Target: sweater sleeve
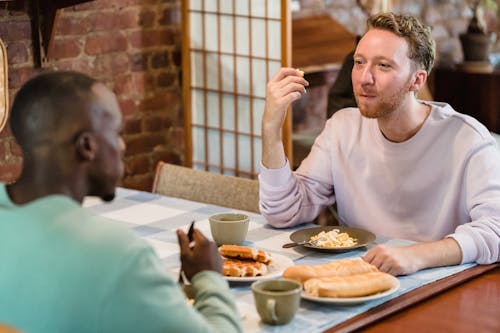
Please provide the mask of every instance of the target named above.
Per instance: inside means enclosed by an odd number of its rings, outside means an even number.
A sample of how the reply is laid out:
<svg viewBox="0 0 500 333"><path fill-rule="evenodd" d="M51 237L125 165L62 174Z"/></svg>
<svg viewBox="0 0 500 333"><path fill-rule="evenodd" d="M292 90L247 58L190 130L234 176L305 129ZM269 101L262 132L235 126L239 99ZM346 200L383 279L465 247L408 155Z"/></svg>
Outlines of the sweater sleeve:
<svg viewBox="0 0 500 333"><path fill-rule="evenodd" d="M475 150L471 155L465 172L466 200L466 208L469 212L472 221L459 226L452 235L448 235L457 241L462 251L462 263L475 262L482 264L487 264L500 261L500 154L493 144L484 144Z"/></svg>
<svg viewBox="0 0 500 333"><path fill-rule="evenodd" d="M282 168L276 169L268 169L261 164L261 171L259 175L260 195L260 212L272 226L280 228L289 227L310 221L317 217L321 209L335 202L333 184L331 163L332 157L329 149L328 134L331 129L326 128L316 140L310 153L295 172L291 171L288 160Z"/></svg>
<svg viewBox="0 0 500 333"><path fill-rule="evenodd" d="M227 283L218 273L206 271L198 273L192 280L196 295L194 307L188 304L183 293L177 284L165 274L163 267L151 248L146 247L130 257L128 265L117 276L108 296L104 301L101 319L102 332L214 332L242 332L240 318Z"/></svg>

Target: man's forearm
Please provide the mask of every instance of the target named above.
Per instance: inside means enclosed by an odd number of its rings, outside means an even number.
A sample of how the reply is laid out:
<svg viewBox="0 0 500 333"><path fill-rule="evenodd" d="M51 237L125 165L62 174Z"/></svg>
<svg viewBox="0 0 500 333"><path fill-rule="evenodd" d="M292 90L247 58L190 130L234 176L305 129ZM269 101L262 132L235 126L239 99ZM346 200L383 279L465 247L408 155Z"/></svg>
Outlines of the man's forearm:
<svg viewBox="0 0 500 333"><path fill-rule="evenodd" d="M437 241L424 243L420 243L403 247L395 247L384 245L378 245L368 251L363 257L364 260L375 266L380 270L395 275L407 275L426 268L454 265L459 264L462 258L461 248L455 240L450 238Z"/></svg>
<svg viewBox="0 0 500 333"><path fill-rule="evenodd" d="M284 147L282 141L281 135L281 131L265 130L265 124L263 124L262 139L262 163L266 168L273 169L277 169L283 167L286 161L286 157L284 151Z"/></svg>
<svg viewBox="0 0 500 333"><path fill-rule="evenodd" d="M427 243L421 243L409 246L415 257L418 258L417 264L418 270L435 267L455 265L460 264L462 256L461 249L457 242L452 238L446 238L441 240Z"/></svg>

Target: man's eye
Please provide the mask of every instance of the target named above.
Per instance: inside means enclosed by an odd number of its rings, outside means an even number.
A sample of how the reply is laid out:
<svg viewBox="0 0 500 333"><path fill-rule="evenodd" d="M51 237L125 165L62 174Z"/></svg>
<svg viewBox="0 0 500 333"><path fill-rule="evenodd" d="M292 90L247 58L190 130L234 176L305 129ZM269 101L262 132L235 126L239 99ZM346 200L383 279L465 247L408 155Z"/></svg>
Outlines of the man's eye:
<svg viewBox="0 0 500 333"><path fill-rule="evenodd" d="M382 68L387 69L391 67L389 64L384 63L380 63L379 66Z"/></svg>
<svg viewBox="0 0 500 333"><path fill-rule="evenodd" d="M363 63L362 60L354 60L354 64L359 65L361 65Z"/></svg>

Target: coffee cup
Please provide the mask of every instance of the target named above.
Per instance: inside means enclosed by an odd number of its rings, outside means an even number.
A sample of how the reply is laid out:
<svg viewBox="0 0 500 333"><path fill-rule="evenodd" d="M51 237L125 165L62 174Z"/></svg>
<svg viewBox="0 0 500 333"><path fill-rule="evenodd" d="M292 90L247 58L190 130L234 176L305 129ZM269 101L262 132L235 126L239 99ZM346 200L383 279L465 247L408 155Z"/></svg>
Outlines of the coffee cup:
<svg viewBox="0 0 500 333"><path fill-rule="evenodd" d="M272 280L255 281L251 286L257 311L263 322L272 325L283 325L289 323L293 318L299 306L300 302L302 288L301 284L295 281L286 279L270 279Z"/></svg>
<svg viewBox="0 0 500 333"><path fill-rule="evenodd" d="M209 217L211 232L213 240L219 245L228 244L233 244L237 245L243 243L247 235L249 223L249 218L247 215L239 213L221 213Z"/></svg>

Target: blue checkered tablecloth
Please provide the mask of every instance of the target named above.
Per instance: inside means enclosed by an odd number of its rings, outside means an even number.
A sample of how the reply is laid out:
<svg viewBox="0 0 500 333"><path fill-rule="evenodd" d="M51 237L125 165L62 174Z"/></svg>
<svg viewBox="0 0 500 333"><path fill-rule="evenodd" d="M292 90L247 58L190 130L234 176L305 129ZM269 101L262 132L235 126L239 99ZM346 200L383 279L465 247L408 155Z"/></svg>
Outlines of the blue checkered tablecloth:
<svg viewBox="0 0 500 333"><path fill-rule="evenodd" d="M208 216L222 212L238 212L232 209L195 202L128 189L118 188L116 199L110 203L105 203L95 198L86 198L83 205L92 212L108 219L113 223L130 228L151 244L162 261L171 277L176 280L180 264L179 251L175 230L179 228L186 230L192 220L196 220L196 225L207 237L211 238ZM398 277L401 287L397 292L384 298L356 305L343 306L328 304L321 304L302 300L300 308L292 322L283 326L270 326L263 324L255 311L253 297L249 283L232 285L231 288L236 297L238 307L243 319L244 331L249 333L260 332L314 333L321 332L391 299L426 284L457 273L473 266L472 264L462 265L424 270L408 276ZM301 226L290 229L276 229L266 224L263 217L254 213L242 212L250 216L250 226L245 244L289 257L297 264L319 264L338 259L362 256L366 249L337 254L315 252L302 247L283 249L282 245L290 241L289 235L299 229L312 226ZM398 246L410 244L410 241L381 238L377 238L376 242L368 247L383 243Z"/></svg>

